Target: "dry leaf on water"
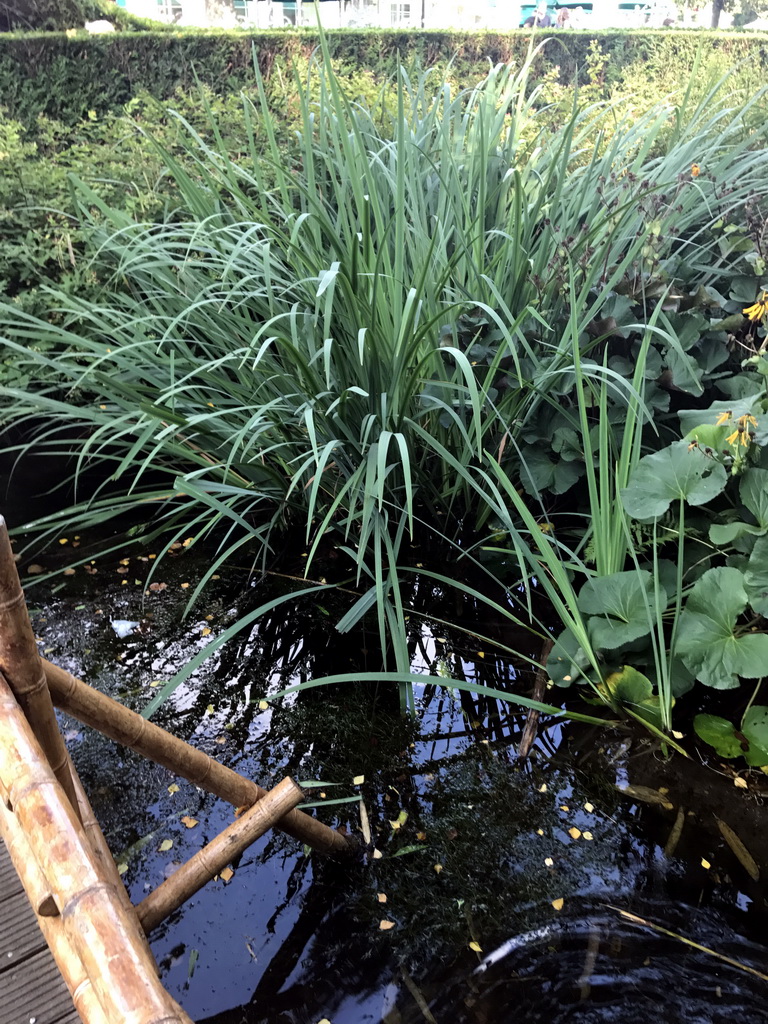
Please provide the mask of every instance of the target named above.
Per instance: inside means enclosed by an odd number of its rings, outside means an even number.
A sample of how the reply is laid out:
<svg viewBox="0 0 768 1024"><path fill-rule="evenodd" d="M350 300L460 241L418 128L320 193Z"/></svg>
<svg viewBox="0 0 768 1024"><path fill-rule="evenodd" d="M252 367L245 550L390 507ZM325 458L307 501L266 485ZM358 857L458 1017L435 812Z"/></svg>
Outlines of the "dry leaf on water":
<svg viewBox="0 0 768 1024"><path fill-rule="evenodd" d="M165 852L169 850L173 847L173 840L169 839L165 839L160 843L159 848L159 852Z"/></svg>
<svg viewBox="0 0 768 1024"><path fill-rule="evenodd" d="M226 883L234 876L234 872L232 868L226 866L220 873L219 877Z"/></svg>
<svg viewBox="0 0 768 1024"><path fill-rule="evenodd" d="M189 829L193 828L198 824L198 820L184 814L180 819L183 824Z"/></svg>
<svg viewBox="0 0 768 1024"><path fill-rule="evenodd" d="M560 898L553 900L551 904L554 909L559 912L563 908L564 904L564 898Z"/></svg>
<svg viewBox="0 0 768 1024"><path fill-rule="evenodd" d="M384 931L389 930L395 927L395 922L386 919L382 919L379 923L379 929Z"/></svg>
<svg viewBox="0 0 768 1024"><path fill-rule="evenodd" d="M724 839L746 871L754 881L759 880L760 872L756 862L744 845L740 838L728 824L715 816L718 827Z"/></svg>

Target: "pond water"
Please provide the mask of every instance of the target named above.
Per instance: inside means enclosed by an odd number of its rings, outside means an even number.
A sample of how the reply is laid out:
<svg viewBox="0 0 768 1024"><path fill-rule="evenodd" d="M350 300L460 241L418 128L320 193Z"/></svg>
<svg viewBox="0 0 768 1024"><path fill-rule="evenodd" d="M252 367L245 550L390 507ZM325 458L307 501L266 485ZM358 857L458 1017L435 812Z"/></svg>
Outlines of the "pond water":
<svg viewBox="0 0 768 1024"><path fill-rule="evenodd" d="M401 717L396 692L385 686L327 687L269 704L271 691L327 673L373 670L381 662L375 634L339 635L337 599L322 594L284 605L220 651L175 692L154 720L268 788L288 773L304 784L322 819L361 837L361 857L340 865L310 854L284 833L268 834L161 926L150 937L164 983L196 1021L212 1024L384 1024L488 1022L644 1022L650 1017L687 1022L767 1022L764 876L768 863L763 794L753 780L742 790L725 767L666 757L646 736L542 719L532 757L521 763L514 752L525 717L510 707L427 686L417 689L417 718ZM33 620L45 656L138 710L198 651L243 612L296 583L233 570L211 583L203 600L182 619L185 602L203 569L183 547L162 563L151 592L145 586L153 552L98 558L69 577L48 579L27 592ZM233 819L233 808L65 718L65 736L135 903ZM472 639L475 611L463 609L465 632L452 634L424 619L413 623L413 665L418 670L448 671L529 694L532 678ZM758 863L761 877L752 878L718 823L725 821ZM365 848L363 821L368 820L372 844Z"/></svg>

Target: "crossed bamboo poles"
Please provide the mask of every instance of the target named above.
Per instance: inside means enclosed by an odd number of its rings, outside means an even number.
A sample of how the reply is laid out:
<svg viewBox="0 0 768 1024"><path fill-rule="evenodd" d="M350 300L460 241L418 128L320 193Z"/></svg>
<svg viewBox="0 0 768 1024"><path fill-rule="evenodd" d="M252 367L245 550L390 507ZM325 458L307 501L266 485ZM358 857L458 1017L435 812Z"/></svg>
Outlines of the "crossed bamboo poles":
<svg viewBox="0 0 768 1024"><path fill-rule="evenodd" d="M192 1024L190 1018L161 986L146 935L259 837L275 826L319 852L337 857L349 856L355 848L351 840L295 808L304 797L301 788L288 777L269 792L39 656L4 519L0 515L0 831L47 942L84 1024ZM128 895L57 726L54 705L78 720L236 806L249 809L134 908Z"/></svg>

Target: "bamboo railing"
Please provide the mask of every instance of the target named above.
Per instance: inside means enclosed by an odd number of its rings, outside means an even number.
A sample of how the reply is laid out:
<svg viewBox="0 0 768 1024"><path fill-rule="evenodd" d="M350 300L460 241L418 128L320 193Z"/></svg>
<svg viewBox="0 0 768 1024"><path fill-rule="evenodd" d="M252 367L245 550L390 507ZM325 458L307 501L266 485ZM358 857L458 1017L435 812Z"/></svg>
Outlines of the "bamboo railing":
<svg viewBox="0 0 768 1024"><path fill-rule="evenodd" d="M9 805L3 813L4 831L23 831L37 875L38 868L58 908L58 915L37 919L48 923L47 934L57 933L51 951L61 957L56 962L74 998L86 981L95 996L76 1008L80 1014L95 1012L95 1019L84 1017L85 1024L163 1024L191 1024L189 1017L179 1008L158 981L154 962L140 937L137 919L130 920L113 887L102 880L96 858L62 786L53 773L6 679L0 675L0 775ZM22 863L13 859L25 888L28 875ZM8 830L9 815L16 821ZM101 1018L94 1007L102 1009Z"/></svg>
<svg viewBox="0 0 768 1024"><path fill-rule="evenodd" d="M269 792L40 657L29 618L4 519L0 515L0 833L83 1024L193 1024L160 983L146 935L254 841L275 826L321 853L347 858L357 847L350 839L296 809L304 794L292 779L285 779ZM135 908L132 904L56 724L54 704L84 723L237 806L248 808L243 815L189 860Z"/></svg>

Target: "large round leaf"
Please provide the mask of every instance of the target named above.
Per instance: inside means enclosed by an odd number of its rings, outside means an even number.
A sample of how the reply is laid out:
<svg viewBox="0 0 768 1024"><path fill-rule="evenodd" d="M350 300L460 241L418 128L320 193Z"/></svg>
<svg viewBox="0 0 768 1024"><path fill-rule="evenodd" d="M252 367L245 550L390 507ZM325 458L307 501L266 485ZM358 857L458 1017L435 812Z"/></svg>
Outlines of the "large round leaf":
<svg viewBox="0 0 768 1024"><path fill-rule="evenodd" d="M649 609L654 609L656 600L651 574L645 570L620 572L588 580L581 589L578 599L578 607L583 613L591 616L589 623L590 636L595 647L599 649L613 649L648 635L653 622L649 618ZM662 607L666 607L667 593L659 588Z"/></svg>
<svg viewBox="0 0 768 1024"><path fill-rule="evenodd" d="M736 688L739 684L739 677L758 678L765 674L768 663L768 635L761 633L738 634L735 629L738 618L746 608L748 601L741 571L731 567L720 567L707 571L695 584L680 618L676 651L686 665L702 683L719 689Z"/></svg>
<svg viewBox="0 0 768 1024"><path fill-rule="evenodd" d="M749 750L744 754L749 765L762 766L768 765L768 706L754 705L747 711L742 724L742 732L749 742Z"/></svg>
<svg viewBox="0 0 768 1024"><path fill-rule="evenodd" d="M656 453L642 457L628 485L622 492L622 500L627 513L637 519L650 519L658 517L667 512L671 504L683 499L692 505L702 505L716 497L724 488L728 478L725 468L697 448L690 449L686 441L680 441Z"/></svg>
<svg viewBox="0 0 768 1024"><path fill-rule="evenodd" d="M743 738L739 737L733 724L726 719L719 716L708 714L697 714L693 721L693 728L697 735L705 742L714 748L718 755L724 758L734 758L744 753L747 745Z"/></svg>
<svg viewBox="0 0 768 1024"><path fill-rule="evenodd" d="M750 605L755 613L764 617L768 617L768 536L762 536L757 541L751 553L744 577L744 584Z"/></svg>

